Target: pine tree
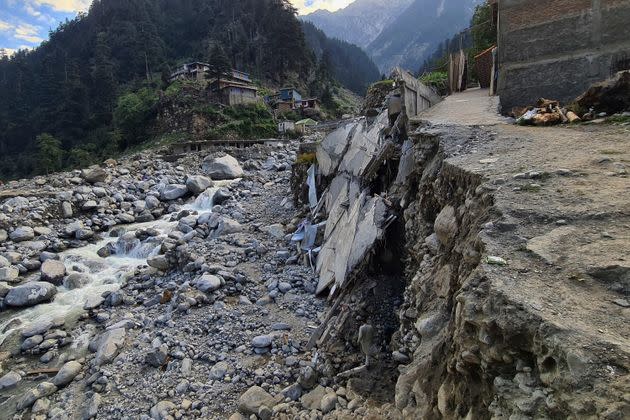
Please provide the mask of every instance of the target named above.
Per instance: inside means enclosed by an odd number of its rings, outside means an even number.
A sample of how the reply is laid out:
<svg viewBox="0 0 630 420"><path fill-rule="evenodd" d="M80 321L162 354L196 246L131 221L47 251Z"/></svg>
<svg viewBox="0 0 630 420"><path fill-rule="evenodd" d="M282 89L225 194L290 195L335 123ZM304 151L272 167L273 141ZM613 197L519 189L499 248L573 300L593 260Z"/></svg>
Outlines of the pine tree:
<svg viewBox="0 0 630 420"><path fill-rule="evenodd" d="M221 77L226 73L230 72L232 68L230 60L225 51L219 44L215 42L212 45L209 50L208 57L208 62L210 69L210 77L217 80L217 87L220 83Z"/></svg>
<svg viewBox="0 0 630 420"><path fill-rule="evenodd" d="M93 81L93 95L96 99L94 105L94 118L96 124L107 124L111 122L115 102L117 86L114 76L114 66L111 57L111 51L108 45L105 33L99 33L97 37L92 75Z"/></svg>

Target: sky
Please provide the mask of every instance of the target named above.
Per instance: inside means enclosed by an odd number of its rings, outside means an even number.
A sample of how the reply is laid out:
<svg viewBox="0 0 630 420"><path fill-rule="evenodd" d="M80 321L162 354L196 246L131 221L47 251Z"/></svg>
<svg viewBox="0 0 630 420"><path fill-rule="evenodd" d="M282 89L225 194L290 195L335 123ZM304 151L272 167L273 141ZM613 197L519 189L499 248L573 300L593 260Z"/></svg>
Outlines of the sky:
<svg viewBox="0 0 630 420"><path fill-rule="evenodd" d="M80 12L87 11L92 0L0 0L0 49L4 49L10 55L18 49L34 48L47 38L50 30L54 29L67 18L71 19ZM290 0L298 10L300 14L306 14L319 9L334 11L349 5L354 0Z"/></svg>

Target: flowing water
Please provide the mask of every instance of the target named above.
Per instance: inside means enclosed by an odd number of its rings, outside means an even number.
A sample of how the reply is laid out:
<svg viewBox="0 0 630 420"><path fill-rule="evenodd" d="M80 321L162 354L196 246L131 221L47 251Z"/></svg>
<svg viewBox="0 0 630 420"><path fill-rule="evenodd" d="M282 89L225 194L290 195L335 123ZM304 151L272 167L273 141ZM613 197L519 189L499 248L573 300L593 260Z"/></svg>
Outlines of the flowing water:
<svg viewBox="0 0 630 420"><path fill-rule="evenodd" d="M61 285L57 287L57 294L52 302L40 304L33 307L6 311L0 315L0 345L15 329L40 321L62 319L71 321L77 319L82 312L86 301L97 297L108 291L116 291L134 272L136 268L146 264L148 257L158 254L162 240L177 227L178 221L171 221L171 213L155 221L126 225L124 238L117 239L105 234L103 239L96 243L62 252L58 255L64 263L68 274L80 273L86 277L87 283L80 288L69 289ZM181 209L202 214L212 212L213 196L220 187L235 181L224 181L200 194L194 201L184 205ZM145 230L150 228L156 230L160 234L141 241L134 236L135 232ZM97 250L113 242L115 252L104 259L97 254Z"/></svg>

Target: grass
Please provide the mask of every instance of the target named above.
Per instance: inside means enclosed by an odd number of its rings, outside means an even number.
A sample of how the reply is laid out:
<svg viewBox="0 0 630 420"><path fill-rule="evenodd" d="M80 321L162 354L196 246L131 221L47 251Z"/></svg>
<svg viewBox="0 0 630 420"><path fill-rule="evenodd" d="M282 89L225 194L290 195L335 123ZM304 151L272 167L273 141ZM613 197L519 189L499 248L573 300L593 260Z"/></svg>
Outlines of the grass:
<svg viewBox="0 0 630 420"><path fill-rule="evenodd" d="M317 159L315 153L303 153L299 155L298 155L296 159L296 164L311 164L316 163Z"/></svg>

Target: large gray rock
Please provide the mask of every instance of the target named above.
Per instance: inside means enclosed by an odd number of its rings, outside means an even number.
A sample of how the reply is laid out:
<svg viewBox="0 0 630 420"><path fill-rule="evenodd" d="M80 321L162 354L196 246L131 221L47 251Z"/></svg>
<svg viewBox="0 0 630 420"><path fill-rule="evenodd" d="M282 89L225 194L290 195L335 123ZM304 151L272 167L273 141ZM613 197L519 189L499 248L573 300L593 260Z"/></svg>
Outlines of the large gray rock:
<svg viewBox="0 0 630 420"><path fill-rule="evenodd" d="M75 272L70 274L63 280L63 286L70 290L81 288L91 282L91 279L89 275L84 273L79 273Z"/></svg>
<svg viewBox="0 0 630 420"><path fill-rule="evenodd" d="M10 233L10 239L15 242L19 242L28 241L34 239L35 235L34 231L31 227L23 226L17 228Z"/></svg>
<svg viewBox="0 0 630 420"><path fill-rule="evenodd" d="M111 363L118 354L124 342L126 334L125 328L117 328L105 332L96 342L96 355L94 362L97 367L105 364ZM90 349L94 349L92 345Z"/></svg>
<svg viewBox="0 0 630 420"><path fill-rule="evenodd" d="M196 195L200 194L208 188L212 186L212 180L207 177L199 175L192 176L188 176L186 180L186 186L190 192Z"/></svg>
<svg viewBox="0 0 630 420"><path fill-rule="evenodd" d="M57 387L53 384L49 382L41 382L37 387L26 392L17 402L16 408L19 411L32 406L38 399L47 397L51 395L57 391Z"/></svg>
<svg viewBox="0 0 630 420"><path fill-rule="evenodd" d="M186 185L176 184L169 184L164 187L161 192L161 196L162 200L168 200L168 201L177 199L185 196L188 192Z"/></svg>
<svg viewBox="0 0 630 420"><path fill-rule="evenodd" d="M269 393L259 386L251 386L239 399L239 410L246 415L257 414L260 407L265 406L271 408L275 405L275 399Z"/></svg>
<svg viewBox="0 0 630 420"><path fill-rule="evenodd" d="M196 282L196 288L201 291L205 293L210 293L217 290L221 287L221 279L214 275L206 273L201 276Z"/></svg>
<svg viewBox="0 0 630 420"><path fill-rule="evenodd" d="M19 276L19 271L17 267L8 265L10 266L8 266L0 268L0 281L13 282L17 281Z"/></svg>
<svg viewBox="0 0 630 420"><path fill-rule="evenodd" d="M10 266L8 265L12 265L11 264L8 259L3 256L0 255L0 268Z"/></svg>
<svg viewBox="0 0 630 420"><path fill-rule="evenodd" d="M5 242L8 238L8 234L6 230L2 229L0 229L0 243Z"/></svg>
<svg viewBox="0 0 630 420"><path fill-rule="evenodd" d="M97 183L107 182L109 178L108 172L104 169L100 167L95 166L84 170L81 173L81 177L87 182L92 184Z"/></svg>
<svg viewBox="0 0 630 420"><path fill-rule="evenodd" d="M69 218L73 216L73 209L71 203L67 201L65 201L61 203L60 208L61 213L63 218Z"/></svg>
<svg viewBox="0 0 630 420"><path fill-rule="evenodd" d="M171 265L166 256L164 255L158 255L150 257L147 260L147 264L151 267L155 268L162 271L165 271L169 269Z"/></svg>
<svg viewBox="0 0 630 420"><path fill-rule="evenodd" d="M96 417L98 413L98 409L101 403L101 397L99 393L93 393L93 394L85 408L82 419L87 420Z"/></svg>
<svg viewBox="0 0 630 420"><path fill-rule="evenodd" d="M165 400L159 402L150 409L150 415L153 420L164 420L174 418L170 415L176 410L176 405L170 401Z"/></svg>
<svg viewBox="0 0 630 420"><path fill-rule="evenodd" d="M5 302L8 306L17 307L33 306L39 303L51 300L57 292L56 286L47 282L30 282L19 286L18 286L10 290L5 299Z"/></svg>
<svg viewBox="0 0 630 420"><path fill-rule="evenodd" d="M438 239L442 245L447 247L451 245L458 231L458 225L455 213L455 209L451 206L445 206L438 215L434 223L434 229Z"/></svg>
<svg viewBox="0 0 630 420"><path fill-rule="evenodd" d="M62 282L66 274L66 267L61 261L49 259L49 260L44 261L41 267L41 280L49 282L58 285Z"/></svg>
<svg viewBox="0 0 630 420"><path fill-rule="evenodd" d="M81 362L73 361L69 361L63 365L63 366L51 381L55 386L60 387L64 386L70 383L80 372L82 368Z"/></svg>
<svg viewBox="0 0 630 420"><path fill-rule="evenodd" d="M242 168L236 159L230 155L226 155L220 158L206 157L202 163L202 170L214 180L222 180L233 179L242 177L244 173Z"/></svg>
<svg viewBox="0 0 630 420"><path fill-rule="evenodd" d="M12 371L6 374L0 378L0 391L11 388L15 387L21 380L21 376L17 373Z"/></svg>

